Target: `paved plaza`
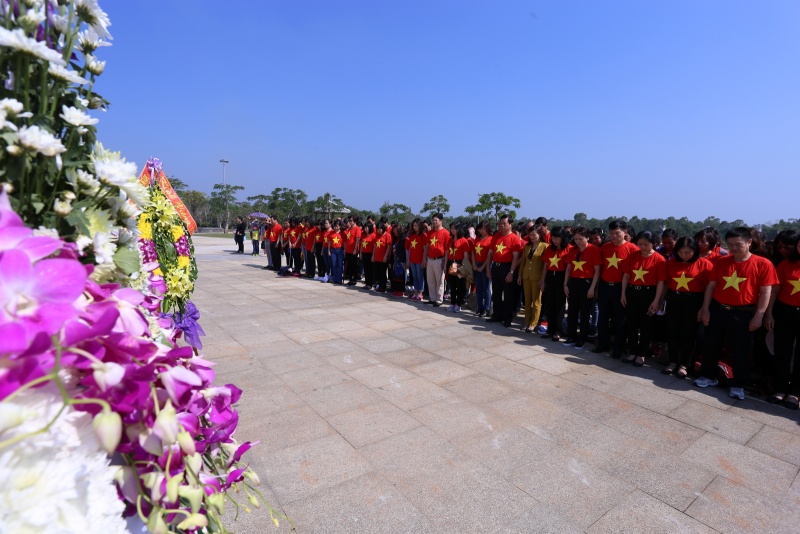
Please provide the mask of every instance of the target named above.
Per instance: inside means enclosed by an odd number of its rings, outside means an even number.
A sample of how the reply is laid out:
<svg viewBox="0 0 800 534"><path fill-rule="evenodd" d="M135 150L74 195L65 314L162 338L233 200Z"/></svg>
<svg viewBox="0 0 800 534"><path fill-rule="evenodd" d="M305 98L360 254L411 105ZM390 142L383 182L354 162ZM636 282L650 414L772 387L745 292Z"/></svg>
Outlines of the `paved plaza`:
<svg viewBox="0 0 800 534"><path fill-rule="evenodd" d="M800 430L798 413L756 399L732 400L723 389L698 390L688 381L660 374L660 365L633 366L479 320L470 312L460 314L360 290L294 278L282 278L262 269L267 258L233 254L233 239L200 237L194 238L200 273L193 300L201 311L206 359L216 362L217 383L234 383L243 389L237 439L261 442L245 456L260 476L265 496L278 510L292 518L299 533L314 533L721 532L800 533ZM288 523L275 530L267 514L259 511L228 524L235 532L288 532ZM233 509L226 504L226 518L232 519Z"/></svg>

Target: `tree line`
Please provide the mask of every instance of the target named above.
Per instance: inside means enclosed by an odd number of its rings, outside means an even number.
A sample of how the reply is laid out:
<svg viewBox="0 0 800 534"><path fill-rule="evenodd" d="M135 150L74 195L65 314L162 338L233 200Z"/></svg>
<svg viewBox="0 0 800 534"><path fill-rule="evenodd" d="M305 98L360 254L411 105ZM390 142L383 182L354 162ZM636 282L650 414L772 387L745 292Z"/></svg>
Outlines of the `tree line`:
<svg viewBox="0 0 800 534"><path fill-rule="evenodd" d="M364 219L368 216L385 216L390 220L410 222L417 217L429 217L434 213L441 213L447 216L452 210L450 203L442 194L434 196L422 206L419 212L404 204L385 201L376 211L360 209L346 204L341 198L328 192L311 200L304 190L277 187L271 193L247 196L245 201L238 200L238 193L245 190L243 186L228 184L215 184L210 195L200 191L189 189L186 183L175 177L170 177L171 184L186 206L199 226L221 228L227 232L237 216L255 212L267 213L280 219L306 215L331 218L349 215L359 216ZM800 230L800 219L793 218L772 223L751 223L738 219L730 222L710 215L701 221L693 221L685 217L649 218L636 216L614 215L603 219L589 218L584 212L578 212L570 219L559 219L549 218L549 226L582 226L607 230L609 222L618 219L624 220L636 229L658 231L668 228L676 230L679 235L693 235L704 227L713 226L723 235L728 229L740 226L753 226L759 229L767 239L772 239L780 231L786 229ZM500 214L508 214L516 220L524 222L528 217L517 217L517 210L521 210L521 201L517 198L503 193L494 192L479 194L475 204L463 208L464 215L448 217L448 222L475 223L487 219L495 221ZM529 214L534 218L548 214Z"/></svg>

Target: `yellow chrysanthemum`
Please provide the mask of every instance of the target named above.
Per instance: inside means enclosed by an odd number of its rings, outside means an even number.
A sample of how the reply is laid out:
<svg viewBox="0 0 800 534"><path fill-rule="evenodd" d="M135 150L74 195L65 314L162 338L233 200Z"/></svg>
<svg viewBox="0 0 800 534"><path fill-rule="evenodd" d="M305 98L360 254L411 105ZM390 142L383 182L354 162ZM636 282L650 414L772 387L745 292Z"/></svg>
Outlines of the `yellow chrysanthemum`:
<svg viewBox="0 0 800 534"><path fill-rule="evenodd" d="M179 267L183 269L188 271L189 267L191 263L190 258L187 256L178 256L177 263Z"/></svg>
<svg viewBox="0 0 800 534"><path fill-rule="evenodd" d="M182 226L178 225L172 225L172 230L173 242L177 242L184 234Z"/></svg>
<svg viewBox="0 0 800 534"><path fill-rule="evenodd" d="M152 225L146 217L140 217L137 223L139 234L142 239L153 240L152 231Z"/></svg>
<svg viewBox="0 0 800 534"><path fill-rule="evenodd" d="M165 278L165 281L168 289L167 294L174 298L180 298L185 297L193 290L193 283L185 271L177 269L174 269L169 272Z"/></svg>

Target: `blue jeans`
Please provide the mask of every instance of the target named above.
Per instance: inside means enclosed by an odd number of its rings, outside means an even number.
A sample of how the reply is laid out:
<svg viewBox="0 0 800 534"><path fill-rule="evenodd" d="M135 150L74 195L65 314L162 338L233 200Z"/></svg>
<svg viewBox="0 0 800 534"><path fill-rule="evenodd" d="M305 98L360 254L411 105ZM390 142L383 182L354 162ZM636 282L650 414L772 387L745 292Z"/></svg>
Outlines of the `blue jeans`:
<svg viewBox="0 0 800 534"><path fill-rule="evenodd" d="M477 303L476 302L477 312L488 311L491 301L491 283L485 270L478 272L474 272L474 278L476 286L476 291Z"/></svg>
<svg viewBox="0 0 800 534"><path fill-rule="evenodd" d="M332 277L332 256L327 253L327 251L323 251L323 258L325 266L326 276Z"/></svg>
<svg viewBox="0 0 800 534"><path fill-rule="evenodd" d="M424 286L425 274L421 264L414 263L410 263L414 287L415 291L421 292L424 291Z"/></svg>
<svg viewBox="0 0 800 534"><path fill-rule="evenodd" d="M331 248L332 274L332 283L343 283L343 270L344 250L340 248L339 249Z"/></svg>

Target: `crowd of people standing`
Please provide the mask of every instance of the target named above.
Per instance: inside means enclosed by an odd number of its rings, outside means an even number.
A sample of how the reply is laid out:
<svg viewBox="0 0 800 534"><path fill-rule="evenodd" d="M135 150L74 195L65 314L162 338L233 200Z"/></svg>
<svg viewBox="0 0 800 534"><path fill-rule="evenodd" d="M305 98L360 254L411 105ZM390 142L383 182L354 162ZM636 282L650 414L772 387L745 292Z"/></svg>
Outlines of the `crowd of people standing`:
<svg viewBox="0 0 800 534"><path fill-rule="evenodd" d="M315 220L306 217L250 221L249 231L254 253L268 256L267 269L332 284L354 286L440 307L449 299L448 312L461 313L469 299L475 316L510 327L522 310L522 330L580 350L591 340L596 354L606 353L634 366L642 366L661 341L666 345L669 361L662 372L684 378L693 373L697 387L717 386L721 369L726 370L730 396L743 400L745 388L752 387L751 368L756 367L770 378L769 401L798 409L800 392L800 234L786 229L771 242L764 242L756 230L742 227L729 230L723 238L710 226L691 236L680 236L673 230L637 232L621 219L610 222L607 229L562 226L549 229L545 217L515 225L511 216L499 216L496 229L486 220L473 227L454 223L446 229L443 215L437 212L428 219L417 218L409 224L355 217Z"/></svg>

